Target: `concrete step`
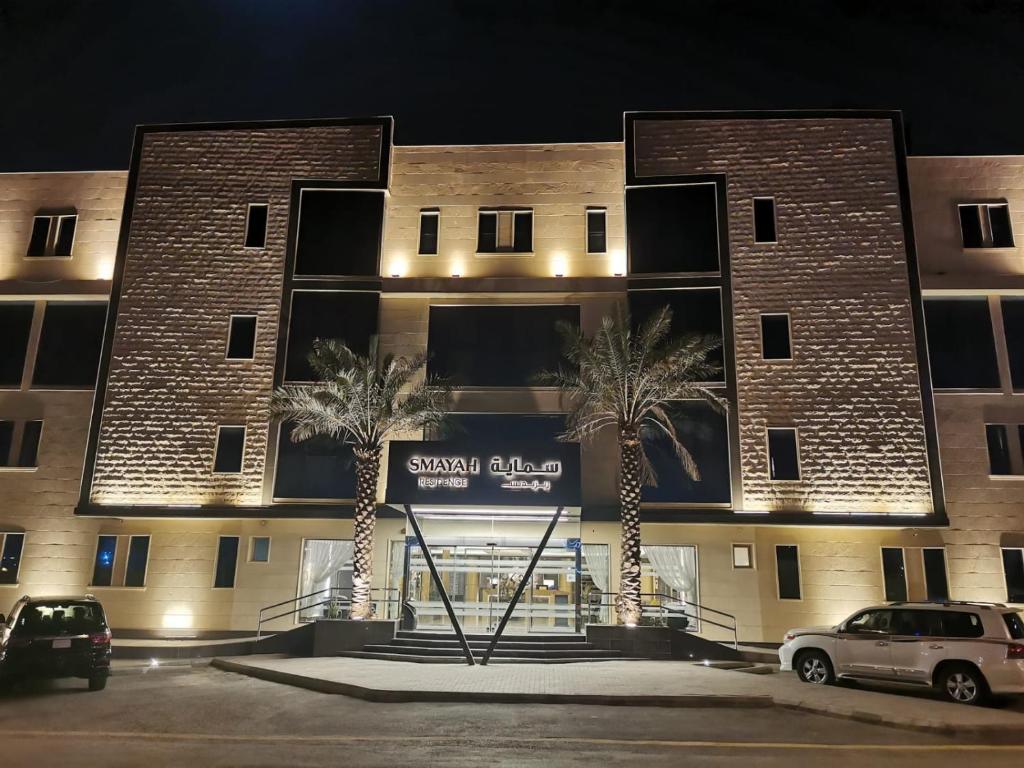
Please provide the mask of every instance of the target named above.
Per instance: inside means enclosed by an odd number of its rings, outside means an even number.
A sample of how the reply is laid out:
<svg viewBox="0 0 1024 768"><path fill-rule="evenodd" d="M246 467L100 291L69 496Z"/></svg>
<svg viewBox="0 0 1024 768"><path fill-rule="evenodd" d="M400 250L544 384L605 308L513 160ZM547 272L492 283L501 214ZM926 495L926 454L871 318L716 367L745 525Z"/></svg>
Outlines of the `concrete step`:
<svg viewBox="0 0 1024 768"><path fill-rule="evenodd" d="M351 651L337 654L344 657L382 660L417 663L442 664L466 664L464 656L427 656L407 654L399 654L369 651ZM488 663L516 664L550 664L595 662L629 660L622 656L606 657L557 657L531 658L519 656L505 657L493 656ZM483 655L473 653L478 663Z"/></svg>
<svg viewBox="0 0 1024 768"><path fill-rule="evenodd" d="M508 640L503 636L498 643L500 648L513 648L527 650L547 649L556 650L568 649L585 650L593 647L584 641L547 643ZM400 646L446 648L461 648L459 641L455 638L440 640L416 638L396 637L389 645ZM490 640L467 640L472 649L485 649L490 645Z"/></svg>
<svg viewBox="0 0 1024 768"><path fill-rule="evenodd" d="M570 648L560 649L548 648L520 649L504 648L500 642L491 656L496 657L518 657L535 659L554 658L621 658L621 652L614 650L605 650L589 648ZM432 647L386 644L372 645L363 646L363 652L382 653L399 656L403 655L463 657L463 649L457 644L452 647ZM471 647L475 654L483 655L485 647Z"/></svg>
<svg viewBox="0 0 1024 768"><path fill-rule="evenodd" d="M572 633L560 634L514 634L502 633L501 641L537 643L586 643L585 635ZM453 640L457 642L457 635L453 632L434 632L401 630L396 633L396 638L407 639L438 640ZM474 641L488 642L493 638L493 634L479 633L470 633L466 635L467 640Z"/></svg>

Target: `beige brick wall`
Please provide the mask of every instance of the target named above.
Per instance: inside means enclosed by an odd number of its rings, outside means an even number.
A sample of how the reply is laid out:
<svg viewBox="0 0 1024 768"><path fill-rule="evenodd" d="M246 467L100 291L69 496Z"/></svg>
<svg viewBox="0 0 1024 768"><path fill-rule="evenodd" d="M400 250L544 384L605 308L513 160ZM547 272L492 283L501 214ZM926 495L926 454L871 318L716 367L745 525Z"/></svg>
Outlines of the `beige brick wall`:
<svg viewBox="0 0 1024 768"><path fill-rule="evenodd" d="M749 510L784 510L922 513L932 509L891 122L867 119L738 119L734 120L644 120L636 122L636 169L639 176L724 173L727 179L744 505ZM802 480L775 484L768 480L766 426L797 426L801 450ZM794 361L785 363L761 361L759 313L790 312ZM752 227L752 197L775 196L777 211L778 245L754 245Z"/></svg>

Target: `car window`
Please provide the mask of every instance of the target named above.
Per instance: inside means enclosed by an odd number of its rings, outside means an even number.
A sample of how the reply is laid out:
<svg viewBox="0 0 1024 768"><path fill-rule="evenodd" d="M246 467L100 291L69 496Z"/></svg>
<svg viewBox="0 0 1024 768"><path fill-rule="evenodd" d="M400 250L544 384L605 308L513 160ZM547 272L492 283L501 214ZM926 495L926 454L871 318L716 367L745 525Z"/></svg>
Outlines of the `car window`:
<svg viewBox="0 0 1024 768"><path fill-rule="evenodd" d="M889 610L868 610L854 617L847 622L845 631L851 633L889 633L893 612Z"/></svg>
<svg viewBox="0 0 1024 768"><path fill-rule="evenodd" d="M1011 638L1017 640L1024 639L1024 618L1018 613L1013 612L1001 614L1008 630Z"/></svg>
<svg viewBox="0 0 1024 768"><path fill-rule="evenodd" d="M980 617L976 614L963 612L943 611L942 616L942 636L956 638L975 638L983 636L984 630Z"/></svg>
<svg viewBox="0 0 1024 768"><path fill-rule="evenodd" d="M920 610L900 610L893 613L893 620L892 633L897 635L912 636L941 636L943 632L940 612Z"/></svg>
<svg viewBox="0 0 1024 768"><path fill-rule="evenodd" d="M68 601L49 601L25 605L19 614L14 630L19 635L37 636L86 634L106 629L106 623L101 609L97 604Z"/></svg>

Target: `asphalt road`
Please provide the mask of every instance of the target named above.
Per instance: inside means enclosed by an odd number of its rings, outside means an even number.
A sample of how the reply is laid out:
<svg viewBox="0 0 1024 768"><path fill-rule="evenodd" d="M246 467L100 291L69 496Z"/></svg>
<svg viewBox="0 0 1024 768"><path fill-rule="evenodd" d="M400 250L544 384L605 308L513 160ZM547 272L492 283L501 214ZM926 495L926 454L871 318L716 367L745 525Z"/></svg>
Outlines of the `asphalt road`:
<svg viewBox="0 0 1024 768"><path fill-rule="evenodd" d="M855 766L929 766L984 761L985 766L1019 766L1024 758L1024 744L971 744L966 741L778 709L683 709L534 705L378 704L278 685L209 668L114 676L104 692L88 693L83 680L56 681L0 692L0 763L4 766L301 766L312 765L379 766L601 766L616 763L649 766Z"/></svg>

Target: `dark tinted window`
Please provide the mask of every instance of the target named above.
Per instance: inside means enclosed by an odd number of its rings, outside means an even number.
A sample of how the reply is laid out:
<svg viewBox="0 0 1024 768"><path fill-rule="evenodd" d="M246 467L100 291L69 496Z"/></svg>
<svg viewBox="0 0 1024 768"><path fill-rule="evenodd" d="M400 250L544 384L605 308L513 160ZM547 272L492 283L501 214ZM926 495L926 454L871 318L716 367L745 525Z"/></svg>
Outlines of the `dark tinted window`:
<svg viewBox="0 0 1024 768"><path fill-rule="evenodd" d="M32 257L40 257L45 256L47 247L52 218L48 216L38 216L33 219L32 228L29 245L27 252L27 256Z"/></svg>
<svg viewBox="0 0 1024 768"><path fill-rule="evenodd" d="M944 601L949 599L948 583L944 553L943 549L935 548L922 549L926 591L926 598L930 601Z"/></svg>
<svg viewBox="0 0 1024 768"><path fill-rule="evenodd" d="M606 210L588 210L586 215L587 231L587 253L604 253L607 249L606 220Z"/></svg>
<svg viewBox="0 0 1024 768"><path fill-rule="evenodd" d="M983 298L965 299L926 299L925 307L929 353L933 383L936 389L978 388L999 388L999 379L992 326L987 299Z"/></svg>
<svg viewBox="0 0 1024 768"><path fill-rule="evenodd" d="M970 613L947 611L935 612L941 615L942 636L957 638L975 638L984 636L984 628L978 615Z"/></svg>
<svg viewBox="0 0 1024 768"><path fill-rule="evenodd" d="M754 198L753 205L755 243L772 243L776 242L775 204L774 198Z"/></svg>
<svg viewBox="0 0 1024 768"><path fill-rule="evenodd" d="M513 240L512 251L523 253L532 251L533 213L529 212L516 212L513 216Z"/></svg>
<svg viewBox="0 0 1024 768"><path fill-rule="evenodd" d="M1001 298L1001 306L1008 353L1012 385L1015 391L1024 391L1024 298L1012 297Z"/></svg>
<svg viewBox="0 0 1024 768"><path fill-rule="evenodd" d="M543 370L556 370L562 361L560 336L554 328L559 320L579 325L579 307L574 305L563 306L537 305L479 305L475 306L430 306L428 349L431 356L428 366L428 374L446 379L452 386L494 386L517 387L534 385L533 375Z"/></svg>
<svg viewBox="0 0 1024 768"><path fill-rule="evenodd" d="M290 381L311 381L316 377L306 361L315 339L340 339L358 354L364 355L368 352L370 338L377 330L379 294L370 292L342 292L296 291L292 294L285 378Z"/></svg>
<svg viewBox="0 0 1024 768"><path fill-rule="evenodd" d="M1014 244L1012 232L1011 222L1007 205L993 205L988 207L989 218L991 230L993 247L1013 247Z"/></svg>
<svg viewBox="0 0 1024 768"><path fill-rule="evenodd" d="M221 426L218 431L214 468L213 472L222 473L236 473L241 472L244 448L245 428L241 426Z"/></svg>
<svg viewBox="0 0 1024 768"><path fill-rule="evenodd" d="M762 314L761 319L762 355L764 359L788 359L792 358L790 338L789 316L784 314Z"/></svg>
<svg viewBox="0 0 1024 768"><path fill-rule="evenodd" d="M498 250L497 240L498 220L498 216L497 212L486 212L480 211L478 217L478 236L477 251L481 253L492 253Z"/></svg>
<svg viewBox="0 0 1024 768"><path fill-rule="evenodd" d="M13 444L13 438L15 423L9 420L0 421L0 466L11 466L12 459L11 455L11 451Z"/></svg>
<svg viewBox="0 0 1024 768"><path fill-rule="evenodd" d="M421 211L418 254L432 255L438 253L439 212L435 211Z"/></svg>
<svg viewBox="0 0 1024 768"><path fill-rule="evenodd" d="M43 424L42 420L31 420L24 423L18 463L18 467L33 467L37 466L38 460L38 453Z"/></svg>
<svg viewBox="0 0 1024 768"><path fill-rule="evenodd" d="M33 387L65 387L90 388L95 385L106 319L106 304L50 302L46 306L32 382Z"/></svg>
<svg viewBox="0 0 1024 768"><path fill-rule="evenodd" d="M356 481L354 456L351 446L325 436L319 436L297 443L290 439L292 424L286 423L281 427L278 445L277 466L274 487L274 497L281 499L329 500L351 499L355 497Z"/></svg>
<svg viewBox="0 0 1024 768"><path fill-rule="evenodd" d="M141 587L145 585L150 540L149 536L131 536L127 558L124 587Z"/></svg>
<svg viewBox="0 0 1024 768"><path fill-rule="evenodd" d="M19 636L34 635L76 635L102 631L108 627L100 607L94 603L48 600L39 602L33 602L24 606L19 614L15 630Z"/></svg>
<svg viewBox="0 0 1024 768"><path fill-rule="evenodd" d="M885 597L886 601L907 601L907 588L904 555L902 548L884 547L882 551L882 559Z"/></svg>
<svg viewBox="0 0 1024 768"><path fill-rule="evenodd" d="M111 586L114 564L116 556L117 536L113 535L102 535L98 537L98 541L91 586Z"/></svg>
<svg viewBox="0 0 1024 768"><path fill-rule="evenodd" d="M560 414L549 415L486 413L452 413L447 415L444 423L435 430L431 438L482 444L493 442L494 436L500 435L502 441L517 443L530 443L541 445L554 443L559 435L565 431L565 417Z"/></svg>
<svg viewBox="0 0 1024 768"><path fill-rule="evenodd" d="M690 401L673 404L668 413L675 425L679 440L694 458L700 475L699 480L693 480L686 473L676 457L670 441L659 432L644 435L644 441L647 454L657 477L657 487L645 485L642 490L642 500L646 502L666 502L710 504L727 503L731 501L731 476L727 416L714 411L707 403Z"/></svg>
<svg viewBox="0 0 1024 768"><path fill-rule="evenodd" d="M248 211L246 224L245 247L261 248L265 247L267 229L268 213L268 205L262 204L253 204L248 207Z"/></svg>
<svg viewBox="0 0 1024 768"><path fill-rule="evenodd" d="M1007 589L1007 601L1013 603L1024 603L1024 550L1018 549L1002 549L1002 556L1004 573Z"/></svg>
<svg viewBox="0 0 1024 768"><path fill-rule="evenodd" d="M18 575L24 540L24 534L18 533L9 533L5 535L0 534L0 539L3 545L0 551L0 584L18 584Z"/></svg>
<svg viewBox="0 0 1024 768"><path fill-rule="evenodd" d="M893 612L892 633L897 635L910 636L936 636L941 635L943 630L940 612L919 610L901 610Z"/></svg>
<svg viewBox="0 0 1024 768"><path fill-rule="evenodd" d="M671 334L678 335L690 333L715 336L721 340L723 335L722 322L721 295L719 289L688 289L684 290L648 290L630 291L628 295L631 319L635 329L667 305L672 311ZM719 368L719 372L714 376L713 381L725 381L722 345L709 353L708 360Z"/></svg>
<svg viewBox="0 0 1024 768"><path fill-rule="evenodd" d="M845 624L844 632L857 634L868 633L876 633L887 634L891 631L893 620L893 612L889 610L868 610L853 617Z"/></svg>
<svg viewBox="0 0 1024 768"><path fill-rule="evenodd" d="M1007 475L1012 474L1010 455L1008 441L1008 431L1006 425L998 424L989 424L985 426L989 460L989 475Z"/></svg>
<svg viewBox="0 0 1024 768"><path fill-rule="evenodd" d="M5 303L0 303L0 387L16 387L21 385L34 309L34 305L30 303Z"/></svg>
<svg viewBox="0 0 1024 768"><path fill-rule="evenodd" d="M239 538L234 536L223 536L219 538L214 584L214 588L234 588L238 550Z"/></svg>
<svg viewBox="0 0 1024 768"><path fill-rule="evenodd" d="M714 184L691 185L627 189L626 200L630 269L631 274L718 271L719 265L716 189Z"/></svg>
<svg viewBox="0 0 1024 768"><path fill-rule="evenodd" d="M981 221L981 210L979 205L960 205L958 207L963 246L967 248L977 248L983 246L983 237Z"/></svg>
<svg viewBox="0 0 1024 768"><path fill-rule="evenodd" d="M800 599L801 595L798 549L795 545L778 545L776 549L776 560L778 587L780 599Z"/></svg>
<svg viewBox="0 0 1024 768"><path fill-rule="evenodd" d="M1003 613L1002 617L1007 627L1011 638L1017 640L1024 639L1024 618L1018 613Z"/></svg>
<svg viewBox="0 0 1024 768"><path fill-rule="evenodd" d="M67 257L71 256L77 220L77 216L62 216L57 218L57 229L54 247L54 255L60 257Z"/></svg>
<svg viewBox="0 0 1024 768"><path fill-rule="evenodd" d="M796 429L790 428L768 428L768 443L770 474L770 479L774 481L783 480L798 480L800 476Z"/></svg>
<svg viewBox="0 0 1024 768"><path fill-rule="evenodd" d="M230 322L227 359L252 359L254 355L257 319L255 316L233 316Z"/></svg>
<svg viewBox="0 0 1024 768"><path fill-rule="evenodd" d="M301 194L299 227L296 253L295 274L313 276L375 276L379 274L378 261L383 214L384 196L381 192L313 190L306 189Z"/></svg>

